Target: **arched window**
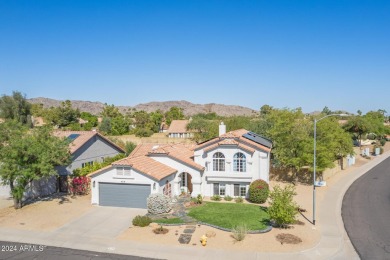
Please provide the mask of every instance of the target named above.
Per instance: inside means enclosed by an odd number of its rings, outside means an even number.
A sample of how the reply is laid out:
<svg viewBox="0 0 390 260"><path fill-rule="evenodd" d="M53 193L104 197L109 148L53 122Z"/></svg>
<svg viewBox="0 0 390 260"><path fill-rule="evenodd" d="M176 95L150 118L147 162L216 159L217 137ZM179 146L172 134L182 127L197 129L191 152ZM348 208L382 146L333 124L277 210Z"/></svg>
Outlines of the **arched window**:
<svg viewBox="0 0 390 260"><path fill-rule="evenodd" d="M225 171L225 156L220 152L218 152L213 155L213 171Z"/></svg>
<svg viewBox="0 0 390 260"><path fill-rule="evenodd" d="M246 172L246 158L244 154L239 152L235 154L233 160L233 171L240 172Z"/></svg>

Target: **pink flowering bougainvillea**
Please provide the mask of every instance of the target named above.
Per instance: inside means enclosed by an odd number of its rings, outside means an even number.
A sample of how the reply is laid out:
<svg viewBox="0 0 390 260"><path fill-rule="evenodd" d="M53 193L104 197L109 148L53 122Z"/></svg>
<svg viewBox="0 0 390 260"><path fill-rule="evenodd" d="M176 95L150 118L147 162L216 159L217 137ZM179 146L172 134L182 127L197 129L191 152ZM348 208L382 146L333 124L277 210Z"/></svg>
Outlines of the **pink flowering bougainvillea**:
<svg viewBox="0 0 390 260"><path fill-rule="evenodd" d="M84 176L79 176L81 177L75 177L70 180L69 186L69 190L71 194L76 195L85 195L89 193L90 189L89 184L90 184L90 180L88 177Z"/></svg>

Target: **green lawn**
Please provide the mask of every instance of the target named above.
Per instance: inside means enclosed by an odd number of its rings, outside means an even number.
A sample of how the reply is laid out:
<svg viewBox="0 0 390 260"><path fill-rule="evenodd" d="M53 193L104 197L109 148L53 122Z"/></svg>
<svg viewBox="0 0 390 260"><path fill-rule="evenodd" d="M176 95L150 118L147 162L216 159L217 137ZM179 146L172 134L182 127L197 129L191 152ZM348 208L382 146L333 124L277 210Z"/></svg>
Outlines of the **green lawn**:
<svg viewBox="0 0 390 260"><path fill-rule="evenodd" d="M261 230L266 228L266 224L269 219L269 214L263 209L265 208L256 205L236 203L222 203L208 202L203 205L198 207L191 208L188 215L200 221L211 224L230 229L236 226L241 224L245 224L249 230Z"/></svg>

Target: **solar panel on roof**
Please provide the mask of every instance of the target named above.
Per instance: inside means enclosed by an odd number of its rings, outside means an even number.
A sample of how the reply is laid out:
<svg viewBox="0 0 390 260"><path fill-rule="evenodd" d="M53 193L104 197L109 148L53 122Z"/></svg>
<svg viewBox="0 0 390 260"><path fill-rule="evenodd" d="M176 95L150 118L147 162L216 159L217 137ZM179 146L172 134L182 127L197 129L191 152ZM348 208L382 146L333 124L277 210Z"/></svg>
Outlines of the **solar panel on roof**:
<svg viewBox="0 0 390 260"><path fill-rule="evenodd" d="M80 134L72 134L67 137L67 138L72 141L76 139L76 138L80 136Z"/></svg>
<svg viewBox="0 0 390 260"><path fill-rule="evenodd" d="M248 139L257 143L265 146L271 148L272 146L272 142L271 140L266 138L262 136L252 132L249 132L245 134L244 133L243 137Z"/></svg>

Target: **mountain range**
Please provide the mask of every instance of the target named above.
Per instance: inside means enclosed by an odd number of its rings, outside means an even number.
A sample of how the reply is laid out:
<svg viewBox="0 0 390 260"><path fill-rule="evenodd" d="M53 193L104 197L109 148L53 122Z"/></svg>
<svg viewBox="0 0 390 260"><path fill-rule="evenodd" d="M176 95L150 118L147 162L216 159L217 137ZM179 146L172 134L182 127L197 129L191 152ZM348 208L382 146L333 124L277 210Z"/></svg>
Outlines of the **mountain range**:
<svg viewBox="0 0 390 260"><path fill-rule="evenodd" d="M211 113L215 112L217 115L224 116L250 116L255 114L258 112L250 108L234 105L214 104L216 103L204 104L196 104L183 100L181 101L175 101L153 102L139 104L135 106L117 106L122 113L126 112L133 109L139 111L143 110L149 113L159 109L164 112L168 111L172 107L179 107L183 109L183 113L187 116L191 116L200 113ZM82 112L88 112L95 115L99 115L102 111L105 105L103 102L97 102L74 100L70 100L73 108L78 108ZM61 105L62 100L59 100L42 97L34 98L28 99L28 101L33 104L43 104L44 108L56 107Z"/></svg>

